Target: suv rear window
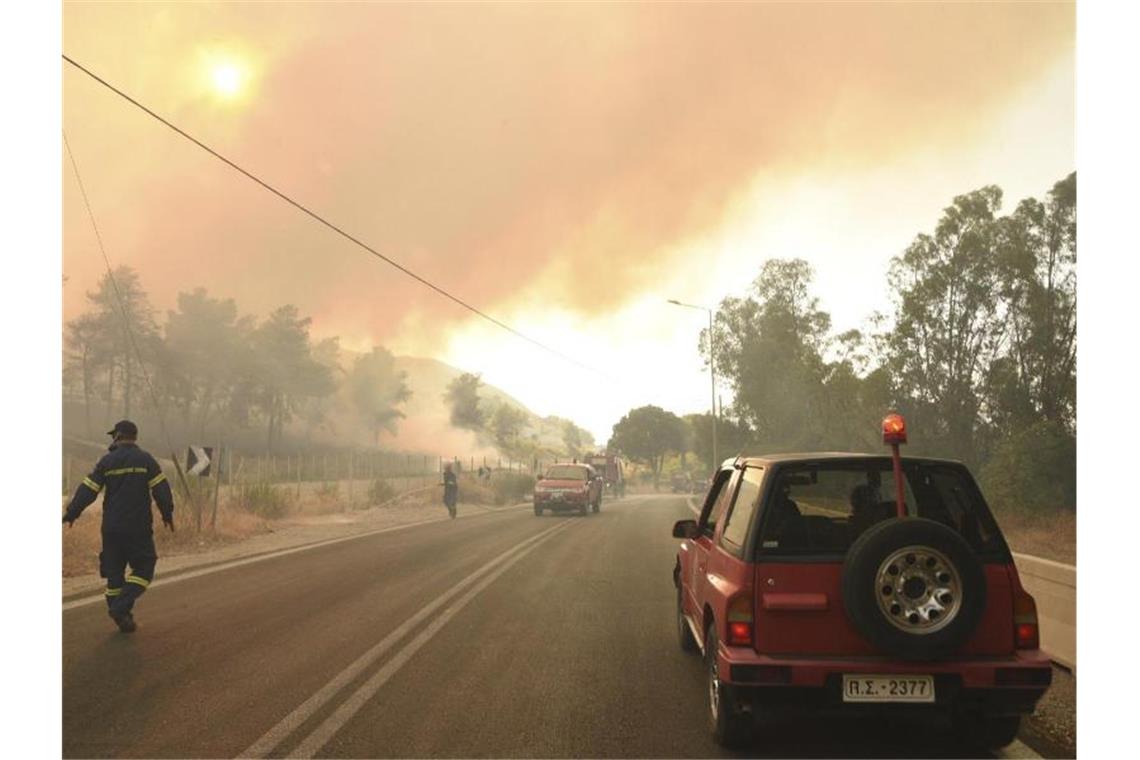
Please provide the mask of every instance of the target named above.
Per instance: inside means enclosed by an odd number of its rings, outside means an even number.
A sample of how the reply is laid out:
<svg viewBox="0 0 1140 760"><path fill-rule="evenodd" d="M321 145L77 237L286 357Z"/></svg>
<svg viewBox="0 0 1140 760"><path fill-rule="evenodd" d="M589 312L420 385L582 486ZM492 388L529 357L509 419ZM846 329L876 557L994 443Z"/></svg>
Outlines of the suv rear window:
<svg viewBox="0 0 1140 760"><path fill-rule="evenodd" d="M885 459L825 462L785 465L774 473L773 483L767 495L762 521L759 550L762 555L834 555L840 558L856 538L873 525L896 515L894 475L891 460ZM947 463L903 462L904 496L907 513L939 522L953 529L981 554L1006 551L1005 544L975 482L963 466Z"/></svg>

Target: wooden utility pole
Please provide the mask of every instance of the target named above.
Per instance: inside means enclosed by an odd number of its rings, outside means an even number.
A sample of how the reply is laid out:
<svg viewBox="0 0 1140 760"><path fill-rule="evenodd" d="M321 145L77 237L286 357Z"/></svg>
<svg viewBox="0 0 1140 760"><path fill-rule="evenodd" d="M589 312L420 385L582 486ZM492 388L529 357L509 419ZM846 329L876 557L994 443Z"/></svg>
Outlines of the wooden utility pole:
<svg viewBox="0 0 1140 760"><path fill-rule="evenodd" d="M215 461L213 506L211 516L211 531L216 533L216 527L220 486L222 474L222 445L220 439L217 444Z"/></svg>

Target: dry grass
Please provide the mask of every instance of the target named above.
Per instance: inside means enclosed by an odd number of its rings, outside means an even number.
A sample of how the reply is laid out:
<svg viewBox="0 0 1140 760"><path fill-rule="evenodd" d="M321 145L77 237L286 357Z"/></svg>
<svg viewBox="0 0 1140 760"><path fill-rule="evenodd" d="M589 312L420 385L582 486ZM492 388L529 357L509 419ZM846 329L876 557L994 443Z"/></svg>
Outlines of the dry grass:
<svg viewBox="0 0 1140 760"><path fill-rule="evenodd" d="M1032 512L1025 510L995 510L995 517L1013 552L1029 554L1069 564L1076 564L1076 539L1077 521L1075 511Z"/></svg>
<svg viewBox="0 0 1140 760"><path fill-rule="evenodd" d="M272 530L272 522L221 504L214 531L210 529L210 508L204 509L202 531L197 533L195 516L190 509L175 509L175 529L173 533L164 527L158 515L154 517L154 533L157 552L160 557L201 552ZM62 573L65 578L98 572L98 557L102 542L100 527L102 516L101 506L96 504L86 510L78 521L69 528L63 528L62 547Z"/></svg>

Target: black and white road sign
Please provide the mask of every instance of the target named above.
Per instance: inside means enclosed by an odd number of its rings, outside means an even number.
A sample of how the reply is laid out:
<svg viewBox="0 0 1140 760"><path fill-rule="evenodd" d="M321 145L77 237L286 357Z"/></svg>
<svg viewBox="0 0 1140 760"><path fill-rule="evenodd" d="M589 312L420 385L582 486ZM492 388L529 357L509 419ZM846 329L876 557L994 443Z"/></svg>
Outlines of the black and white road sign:
<svg viewBox="0 0 1140 760"><path fill-rule="evenodd" d="M202 477L210 477L210 473L213 451L213 447L202 447L193 445L188 448L186 469L189 474L196 475Z"/></svg>

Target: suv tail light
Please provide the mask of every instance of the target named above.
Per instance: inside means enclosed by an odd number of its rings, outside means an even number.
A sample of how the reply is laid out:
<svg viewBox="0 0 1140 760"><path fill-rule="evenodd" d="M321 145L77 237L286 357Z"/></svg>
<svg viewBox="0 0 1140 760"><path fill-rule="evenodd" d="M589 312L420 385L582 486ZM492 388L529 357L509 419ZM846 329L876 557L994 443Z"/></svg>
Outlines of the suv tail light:
<svg viewBox="0 0 1140 760"><path fill-rule="evenodd" d="M1016 649L1039 649L1039 631L1036 605L1033 597L1022 589L1018 589L1014 601L1014 626Z"/></svg>
<svg viewBox="0 0 1140 760"><path fill-rule="evenodd" d="M728 633L727 644L739 646L752 644L753 636L753 608L751 590L730 600L727 613Z"/></svg>

